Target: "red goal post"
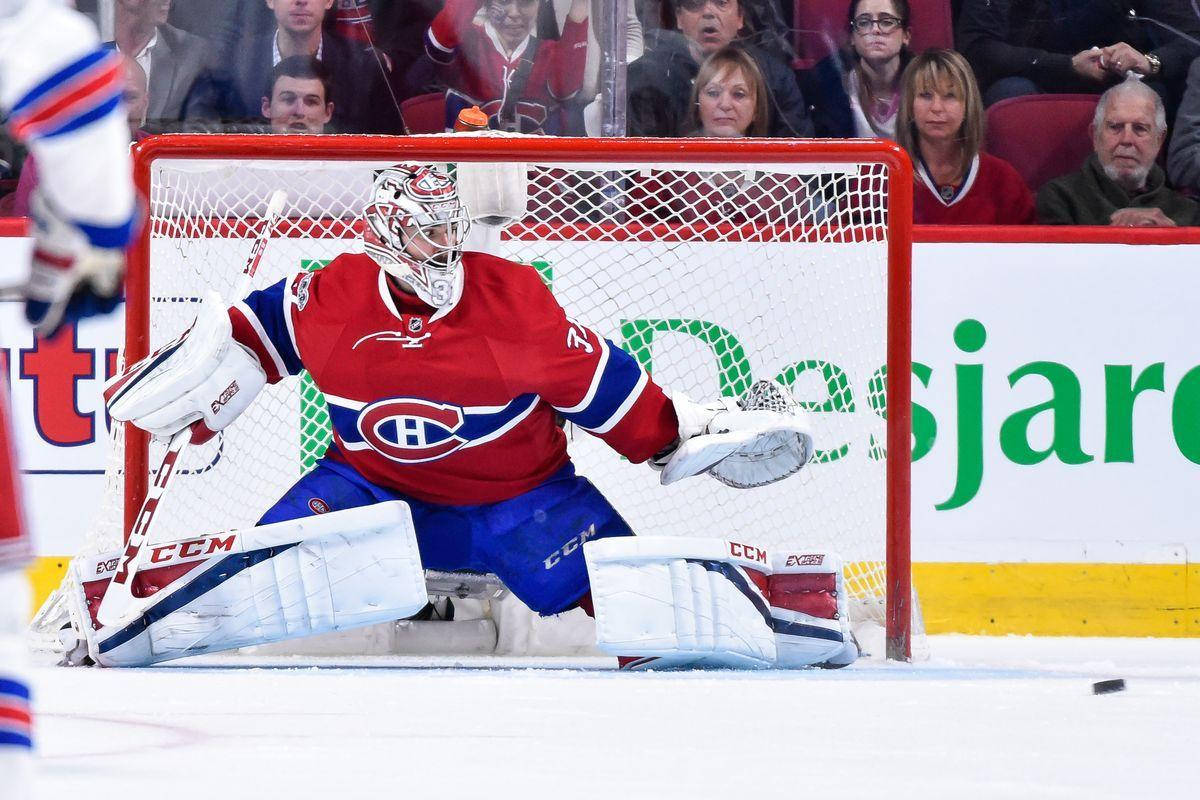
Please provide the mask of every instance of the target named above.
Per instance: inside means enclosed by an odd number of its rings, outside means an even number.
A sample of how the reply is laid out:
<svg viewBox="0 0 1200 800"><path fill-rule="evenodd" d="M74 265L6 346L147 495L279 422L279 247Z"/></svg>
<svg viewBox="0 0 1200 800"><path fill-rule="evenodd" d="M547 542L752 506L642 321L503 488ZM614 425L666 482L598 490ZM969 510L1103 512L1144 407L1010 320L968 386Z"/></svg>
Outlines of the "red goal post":
<svg viewBox="0 0 1200 800"><path fill-rule="evenodd" d="M741 388L756 358L795 359L794 350L827 340L845 341L844 355L795 361L779 375L816 384L819 400L796 394L814 416L819 449L823 427L863 416L863 429L835 428L830 440L848 439L802 472L753 501L696 478L685 494L666 493L649 474L633 477L628 464L596 481L625 515L624 485L646 484L630 490L634 530L668 528L698 503L706 510L689 525L711 524L718 529L693 533L837 549L842 528L856 531L847 561L862 565L861 590L886 634L887 657L908 660L914 631L910 560L910 442L912 174L909 158L895 143L874 140L590 139L458 135L429 137L174 135L149 138L134 147L135 178L151 217L132 250L127 285L125 363L142 357L190 322L201 287L229 290L253 229L262 191L288 189L290 204L255 285L262 287L299 268L309 268L352 245L361 227L361 194L373 167L403 161L442 163L514 161L530 165L529 217L500 232L502 255L536 266L570 312L627 348L641 347L638 358L673 385L700 377L687 393ZM211 478L216 489L197 488L195 501L177 516L222 528L253 523L247 516L223 518L235 487L266 508L279 470L270 463L238 471L263 486L246 488L218 475L227 463L239 463L238 440L250 440L248 458L258 458L279 438L290 438L297 390L288 389L284 407L238 422L191 466L184 465L170 494L185 495ZM147 435L129 426L114 437L117 465L108 472L120 531L127 536L146 490L153 457ZM319 405L299 399L304 430L321 425ZM586 435L572 437L572 458L588 461ZM799 515L828 497L830 508L812 521ZM872 483L860 501L854 482ZM716 372L697 361L704 357L719 361ZM869 432L875 423L886 425L886 436ZM302 467L312 466L309 440Z"/></svg>

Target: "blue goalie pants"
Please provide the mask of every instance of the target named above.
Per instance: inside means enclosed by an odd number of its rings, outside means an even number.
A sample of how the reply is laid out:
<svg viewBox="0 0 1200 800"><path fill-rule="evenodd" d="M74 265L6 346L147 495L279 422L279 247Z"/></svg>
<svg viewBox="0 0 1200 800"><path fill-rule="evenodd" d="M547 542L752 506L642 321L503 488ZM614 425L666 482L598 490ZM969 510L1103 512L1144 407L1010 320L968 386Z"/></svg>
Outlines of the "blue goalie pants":
<svg viewBox="0 0 1200 800"><path fill-rule="evenodd" d="M526 605L545 616L569 609L590 589L581 544L592 539L634 535L628 524L588 480L576 474L570 462L536 488L510 499L491 504L452 506L427 503L373 484L346 465L326 458L283 495L259 520L260 525L398 499L409 503L424 568L449 571L464 570L493 573Z"/></svg>

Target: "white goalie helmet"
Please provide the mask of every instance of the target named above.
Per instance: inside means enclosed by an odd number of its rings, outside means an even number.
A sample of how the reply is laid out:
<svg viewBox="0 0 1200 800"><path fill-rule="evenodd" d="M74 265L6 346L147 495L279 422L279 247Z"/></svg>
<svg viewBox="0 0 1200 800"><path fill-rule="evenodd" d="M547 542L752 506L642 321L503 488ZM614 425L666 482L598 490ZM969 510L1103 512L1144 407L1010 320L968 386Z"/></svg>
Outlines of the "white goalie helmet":
<svg viewBox="0 0 1200 800"><path fill-rule="evenodd" d="M468 212L460 199L455 181L443 171L425 165L401 164L378 171L375 176L371 199L364 212L365 222L363 238L366 251L387 273L404 282L425 302L436 308L453 305L461 294L463 278L461 266L462 249L471 225Z"/></svg>

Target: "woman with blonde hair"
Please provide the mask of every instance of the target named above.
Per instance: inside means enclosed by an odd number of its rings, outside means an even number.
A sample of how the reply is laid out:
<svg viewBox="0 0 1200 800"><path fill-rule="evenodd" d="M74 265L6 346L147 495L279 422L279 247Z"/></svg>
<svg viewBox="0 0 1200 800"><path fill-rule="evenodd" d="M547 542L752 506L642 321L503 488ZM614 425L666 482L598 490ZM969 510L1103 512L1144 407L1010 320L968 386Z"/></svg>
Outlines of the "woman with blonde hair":
<svg viewBox="0 0 1200 800"><path fill-rule="evenodd" d="M688 136L728 137L767 136L769 115L765 82L758 65L745 51L735 46L727 46L714 52L701 64L693 85L686 128Z"/></svg>
<svg viewBox="0 0 1200 800"><path fill-rule="evenodd" d="M636 178L627 210L635 217L642 214L663 221L695 226L759 223L766 225L799 225L808 208L805 186L796 175L745 167L738 169L663 171ZM766 82L754 58L735 44L716 50L701 63L692 90L685 130L689 136L734 138L767 136L770 128Z"/></svg>
<svg viewBox="0 0 1200 800"><path fill-rule="evenodd" d="M915 174L914 221L920 224L1025 224L1035 222L1033 195L1015 169L1002 159L980 152L984 130L983 107L978 87L970 68L962 56L952 50L930 49L913 58L903 73L901 101L897 119L897 138L913 160Z"/></svg>

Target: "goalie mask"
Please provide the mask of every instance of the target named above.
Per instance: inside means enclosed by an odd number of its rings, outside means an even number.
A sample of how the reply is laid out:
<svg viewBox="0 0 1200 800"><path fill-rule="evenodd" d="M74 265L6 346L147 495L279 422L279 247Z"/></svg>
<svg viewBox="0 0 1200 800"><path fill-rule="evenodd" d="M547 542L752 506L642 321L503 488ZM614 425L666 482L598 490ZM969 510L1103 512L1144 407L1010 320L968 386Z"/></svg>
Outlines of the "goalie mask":
<svg viewBox="0 0 1200 800"><path fill-rule="evenodd" d="M437 309L453 305L461 294L463 277L461 267L463 246L470 227L469 216L459 197L455 182L444 172L424 165L401 164L377 172L373 186L371 201L365 209L364 245L367 252L389 274L405 283L425 302Z"/></svg>

